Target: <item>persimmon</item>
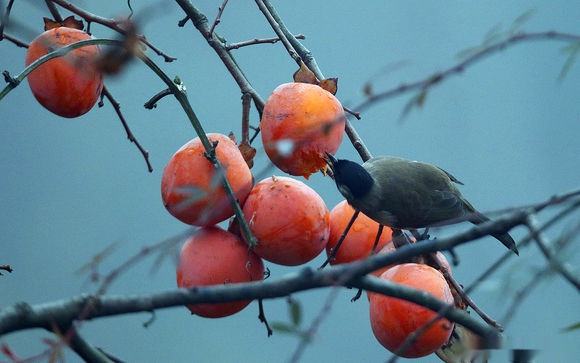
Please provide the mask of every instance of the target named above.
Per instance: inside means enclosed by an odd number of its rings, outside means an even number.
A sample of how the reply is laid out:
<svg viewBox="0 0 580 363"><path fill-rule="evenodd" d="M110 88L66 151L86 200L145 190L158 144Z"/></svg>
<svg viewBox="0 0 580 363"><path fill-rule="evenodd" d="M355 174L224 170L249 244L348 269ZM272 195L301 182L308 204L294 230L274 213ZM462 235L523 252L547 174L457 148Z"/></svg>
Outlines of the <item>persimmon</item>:
<svg viewBox="0 0 580 363"><path fill-rule="evenodd" d="M86 113L95 105L101 93L103 85L103 79L102 75L95 66L95 62L100 52L98 46L92 45L75 49L64 56L49 60L31 72L28 76L28 82L33 94L40 104L50 111L62 117L71 118L77 117ZM57 27L44 32L31 42L26 54L25 62L26 67L39 58L54 50L76 42L91 39L90 35L81 30L65 27Z"/></svg>
<svg viewBox="0 0 580 363"><path fill-rule="evenodd" d="M214 167L206 157L204 147L199 138L195 138L184 145L172 156L163 173L161 185L162 200L167 210L178 219L185 223L200 226L209 226L220 222L232 216L234 212L222 184L222 176L217 173ZM211 142L218 142L215 152L225 171L225 176L232 187L236 198L240 203L244 202L252 187L253 178L249 168L234 142L225 135L212 133L207 135Z"/></svg>
<svg viewBox="0 0 580 363"><path fill-rule="evenodd" d="M375 293L370 293L370 318L372 330L378 341L390 351L395 352L404 343L408 336L437 316L436 312L408 301ZM395 283L421 290L439 299L448 304L453 304L454 300L450 289L442 274L433 268L423 264L408 263L392 267L383 273L379 278ZM410 347L399 353L402 357L412 358L421 357L433 353L449 340L454 324L446 319L442 318L420 335Z"/></svg>
<svg viewBox="0 0 580 363"><path fill-rule="evenodd" d="M285 265L299 265L314 259L325 247L330 233L329 220L329 212L322 198L312 189L300 181L286 177L274 176L265 179L256 184L250 193L243 207L244 214L250 228L258 242L254 250L260 257L275 263Z"/></svg>
<svg viewBox="0 0 580 363"><path fill-rule="evenodd" d="M325 152L335 154L342 140L346 120L342 106L335 96L317 85L302 83L286 83L277 87L270 96L265 105L260 125L263 145L268 156L273 163L283 171L292 175L307 177L311 174L325 167L326 163L323 158Z"/></svg>
<svg viewBox="0 0 580 363"><path fill-rule="evenodd" d="M368 257L371 253L379 226L379 224L362 213L360 213L345 238L337 252L334 259L329 262L332 264L338 264L350 262ZM353 208L344 200L336 205L330 213L330 234L328 243L326 247L326 253L330 256L332 250L336 245L349 222L355 212ZM384 227L376 248L377 252L385 246L392 239L392 230L388 227Z"/></svg>
<svg viewBox="0 0 580 363"><path fill-rule="evenodd" d="M197 286L219 285L258 281L263 280L264 268L262 261L256 254L249 250L246 244L236 236L217 227L203 227L190 237L182 247L176 272L177 285L181 288L189 288ZM246 307L251 301L237 301L233 302L209 304L197 304L189 305L188 309L194 314L205 317L212 318L224 317L237 313Z"/></svg>

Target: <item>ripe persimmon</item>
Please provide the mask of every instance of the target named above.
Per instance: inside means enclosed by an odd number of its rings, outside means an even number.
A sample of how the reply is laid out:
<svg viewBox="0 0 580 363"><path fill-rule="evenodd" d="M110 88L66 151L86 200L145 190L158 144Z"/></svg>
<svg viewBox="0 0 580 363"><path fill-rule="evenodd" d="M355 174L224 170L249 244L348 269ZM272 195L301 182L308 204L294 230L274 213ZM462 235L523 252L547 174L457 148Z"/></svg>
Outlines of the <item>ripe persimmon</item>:
<svg viewBox="0 0 580 363"><path fill-rule="evenodd" d="M333 154L337 151L343 136L346 118L341 104L331 93L316 85L303 83L286 83L277 87L270 96L265 105L260 125L263 145L267 154L272 162L283 171L292 175L307 177L311 174L325 167L326 163L323 158L325 152Z"/></svg>
<svg viewBox="0 0 580 363"><path fill-rule="evenodd" d="M286 177L273 177L265 179L256 184L250 193L244 205L243 211L250 228L258 242L254 250L260 257L275 263L285 265L300 265L313 259L325 248L329 235L329 212L322 198L312 189L302 182Z"/></svg>
<svg viewBox="0 0 580 363"><path fill-rule="evenodd" d="M49 60L31 72L27 77L32 93L41 105L50 111L62 117L73 118L84 114L92 108L99 98L103 85L103 79L102 75L95 66L95 61L100 52L98 46L92 45L75 49L64 56ZM39 58L54 50L79 41L91 39L90 35L81 30L65 27L57 27L44 32L31 42L26 54L25 62L26 67Z"/></svg>
<svg viewBox="0 0 580 363"><path fill-rule="evenodd" d="M362 213L360 213L346 236L334 258L329 262L332 264L338 264L350 262L368 257L371 253L379 226L379 224ZM355 212L353 208L344 200L336 205L330 213L330 234L328 243L326 247L327 255L330 256L332 250L336 245L349 222ZM392 230L388 227L384 227L376 248L377 252L383 248L392 238Z"/></svg>
<svg viewBox="0 0 580 363"><path fill-rule="evenodd" d="M181 288L188 288L199 286L233 284L254 281L259 281L263 279L264 267L261 259L249 249L245 243L236 236L217 227L205 227L200 229L191 237L187 240L182 248L176 273L177 285ZM188 309L194 314L210 318L217 318L231 315L240 311L248 305L251 301L237 301L233 302L209 304L197 304L189 305Z"/></svg>
<svg viewBox="0 0 580 363"><path fill-rule="evenodd" d="M378 341L390 351L395 352L404 343L408 336L437 316L436 312L411 302L396 298L386 296L376 293L369 293L370 301L370 318L372 330ZM379 278L398 284L404 285L421 290L439 299L448 304L453 304L454 300L450 289L442 274L433 268L423 264L408 263L394 266L383 273ZM454 324L446 319L442 318L421 334L410 347L399 353L403 357L411 358L420 357L433 353L449 340Z"/></svg>
<svg viewBox="0 0 580 363"><path fill-rule="evenodd" d="M165 168L162 179L161 188L162 199L167 210L178 219L187 224L202 226L211 226L233 216L233 209L222 185L222 176L217 173L214 167L206 157L204 147L199 138L195 138L184 145L173 155ZM238 201L243 204L252 187L253 178L249 168L236 145L230 138L221 134L207 134L210 142L218 142L215 152L225 171L225 175L231 186Z"/></svg>

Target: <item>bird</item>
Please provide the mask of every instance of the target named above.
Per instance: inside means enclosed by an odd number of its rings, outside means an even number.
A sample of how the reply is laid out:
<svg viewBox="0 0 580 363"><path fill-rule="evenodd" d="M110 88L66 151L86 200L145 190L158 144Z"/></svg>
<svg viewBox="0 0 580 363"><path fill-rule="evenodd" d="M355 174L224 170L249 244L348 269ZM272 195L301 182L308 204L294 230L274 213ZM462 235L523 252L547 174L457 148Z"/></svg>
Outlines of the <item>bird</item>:
<svg viewBox="0 0 580 363"><path fill-rule="evenodd" d="M362 164L348 160L335 158L332 154L326 152L324 158L333 175L337 188L350 205L377 222L397 230L425 228L468 221L476 225L491 220L475 209L471 203L465 199L456 185L464 185L458 179L440 167L427 163L390 156L380 156L372 158ZM519 255L515 241L508 233L495 233L491 235L516 254Z"/></svg>

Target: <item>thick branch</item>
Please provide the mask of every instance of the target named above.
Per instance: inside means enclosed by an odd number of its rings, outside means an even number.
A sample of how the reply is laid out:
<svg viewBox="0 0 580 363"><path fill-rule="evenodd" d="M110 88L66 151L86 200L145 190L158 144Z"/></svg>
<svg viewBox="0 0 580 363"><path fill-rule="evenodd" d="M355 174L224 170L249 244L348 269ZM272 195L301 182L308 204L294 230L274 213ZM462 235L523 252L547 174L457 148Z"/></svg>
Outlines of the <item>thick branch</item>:
<svg viewBox="0 0 580 363"><path fill-rule="evenodd" d="M366 110L375 103L407 93L411 91L426 89L438 84L454 75L460 74L474 64L498 52L523 42L549 40L555 40L569 42L576 42L580 41L580 35L569 34L552 31L547 32L527 33L522 33L516 34L504 40L484 48L474 53L462 61L444 70L435 73L423 79L414 82L402 84L395 88L382 92L370 95L367 99L353 109L359 112Z"/></svg>
<svg viewBox="0 0 580 363"><path fill-rule="evenodd" d="M0 335L35 327L48 327L53 323L66 326L78 318L79 314L90 302L94 308L85 317L86 319L140 312L146 312L168 307L199 303L212 303L251 299L266 299L286 296L294 292L334 285L341 281L344 286L354 286L400 298L420 304L436 311L446 307L441 301L412 289L368 277L360 277L379 268L425 254L443 250L447 250L490 234L504 233L517 225L526 223L527 217L548 205L562 203L577 195L578 191L552 197L547 201L526 209L512 212L493 221L489 221L449 237L406 245L389 254L378 254L361 261L335 266L325 270L314 271L308 267L299 273L286 276L277 280L187 289L180 289L138 296L98 296L84 295L61 301L31 306L25 303L16 304L0 310ZM462 311L452 309L443 316L460 324L480 335L497 334L495 329L470 317Z"/></svg>

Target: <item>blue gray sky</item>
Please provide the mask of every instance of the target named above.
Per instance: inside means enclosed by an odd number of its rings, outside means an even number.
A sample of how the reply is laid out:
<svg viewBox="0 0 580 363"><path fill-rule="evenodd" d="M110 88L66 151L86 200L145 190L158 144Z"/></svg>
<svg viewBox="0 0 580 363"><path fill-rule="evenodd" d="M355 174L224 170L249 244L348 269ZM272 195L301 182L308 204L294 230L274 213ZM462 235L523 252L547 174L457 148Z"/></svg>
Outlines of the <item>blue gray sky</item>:
<svg viewBox="0 0 580 363"><path fill-rule="evenodd" d="M136 136L149 151L155 172L148 174L140 154L128 141L109 103L76 120L63 119L38 106L25 82L0 102L0 178L1 238L0 263L10 263L16 272L0 278L0 307L20 301L40 303L92 291L95 287L74 272L108 244L119 241L119 249L102 265L105 273L144 246L180 232L187 227L169 215L160 201L161 171L173 152L196 135L176 101L166 98L152 112L143 108L143 103L165 86L144 65L135 62L122 76L105 82L118 101ZM391 154L438 164L464 181L463 194L484 212L534 202L580 185L580 109L578 99L580 67L573 67L564 81L557 79L565 59L560 42L524 43L486 59L430 91L423 109L413 111L400 123L399 116L411 94L369 108L355 125L374 155ZM529 31L556 30L579 34L580 3L573 1L299 1L273 2L291 30L307 35L306 42L326 75L339 77L338 98L347 106L363 101L362 87L371 77L376 91L419 79L456 63L458 51L480 44L489 30L500 24L505 31L520 14L535 8L535 14L522 28ZM190 316L185 308L162 310L148 330L141 327L148 314L109 318L86 323L81 330L90 341L129 362L285 362L297 344L296 338L278 333L268 339L258 319L256 302L240 313L227 319L211 320ZM179 60L169 64L149 53L171 76L179 75L187 87L189 99L208 132L240 133L241 106L239 90L219 59L191 24L179 29L176 24L183 15L177 5L169 2L143 25L148 39ZM557 276L542 283L517 312L505 335L507 348L539 349L540 361L568 362L579 356L578 333L561 334L559 329L578 320L578 295ZM343 291L304 357L303 362L384 362L390 355L373 337L368 319L368 304L365 298L354 304L349 301L353 291ZM264 98L280 83L289 82L296 66L280 44L256 46L235 51L236 58L253 85ZM545 263L535 248L528 248L473 296L492 316L501 317L516 288ZM230 42L274 35L253 1L230 1L216 30ZM152 261L147 259L113 284L111 294L142 293L169 289L175 286L174 266L168 261L153 275L149 272ZM505 251L492 237L458 249L462 262L453 273L465 285ZM20 35L28 41L41 31L45 9L28 1L16 1L12 15L31 30ZM28 331L1 338L23 357L43 350L42 331ZM24 67L24 50L0 41L0 68L15 74ZM307 183L323 197L330 210L342 199L330 179L315 174ZM320 311L328 290L296 294L304 309L305 324ZM102 16L111 17L127 13L125 2L83 2L74 2ZM269 321L288 320L284 299L265 302ZM220 1L200 1L198 7L213 19ZM297 269L267 263L274 279ZM356 154L346 138L337 155L355 160ZM92 31L96 36L109 37L111 32L95 24ZM439 237L467 227L463 225L436 231ZM254 170L260 170L268 160L260 153ZM406 66L386 74L382 70L400 62ZM522 227L513 232L517 240L526 234ZM132 2L137 11L150 2ZM554 239L566 224L548 234ZM507 361L500 352L492 361ZM323 261L321 256L310 265L317 266ZM579 258L572 256L571 264L577 266ZM437 361L432 356L420 361Z"/></svg>

